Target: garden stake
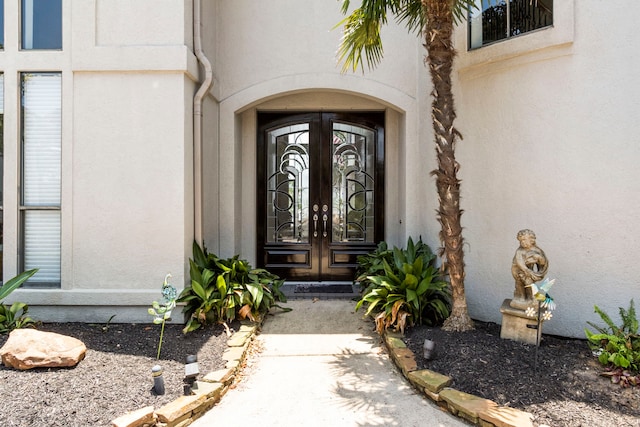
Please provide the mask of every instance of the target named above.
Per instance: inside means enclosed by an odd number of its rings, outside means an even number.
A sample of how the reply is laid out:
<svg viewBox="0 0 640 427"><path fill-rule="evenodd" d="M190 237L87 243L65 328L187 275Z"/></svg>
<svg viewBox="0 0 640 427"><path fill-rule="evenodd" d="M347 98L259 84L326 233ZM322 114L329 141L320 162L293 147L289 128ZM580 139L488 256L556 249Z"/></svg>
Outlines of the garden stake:
<svg viewBox="0 0 640 427"><path fill-rule="evenodd" d="M198 389L197 385L196 380L199 373L199 368L196 355L188 355L186 358L184 384L184 395L187 396L192 394L192 389Z"/></svg>
<svg viewBox="0 0 640 427"><path fill-rule="evenodd" d="M541 336L541 303L539 300L538 303L537 319L536 332L536 347L535 351L534 370L537 374L537 372L538 350L540 342Z"/></svg>

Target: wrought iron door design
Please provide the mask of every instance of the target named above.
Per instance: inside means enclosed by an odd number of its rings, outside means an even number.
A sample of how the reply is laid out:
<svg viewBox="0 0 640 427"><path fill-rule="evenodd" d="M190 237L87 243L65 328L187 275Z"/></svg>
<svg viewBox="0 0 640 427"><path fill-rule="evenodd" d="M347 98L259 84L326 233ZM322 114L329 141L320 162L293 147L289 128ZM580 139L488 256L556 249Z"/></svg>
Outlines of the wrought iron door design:
<svg viewBox="0 0 640 427"><path fill-rule="evenodd" d="M260 113L259 118L258 143L258 193L257 197L258 213L258 264L287 279L304 280L353 280L358 255L370 252L383 239L384 177L384 113L364 113L360 114L322 113L292 114Z"/></svg>

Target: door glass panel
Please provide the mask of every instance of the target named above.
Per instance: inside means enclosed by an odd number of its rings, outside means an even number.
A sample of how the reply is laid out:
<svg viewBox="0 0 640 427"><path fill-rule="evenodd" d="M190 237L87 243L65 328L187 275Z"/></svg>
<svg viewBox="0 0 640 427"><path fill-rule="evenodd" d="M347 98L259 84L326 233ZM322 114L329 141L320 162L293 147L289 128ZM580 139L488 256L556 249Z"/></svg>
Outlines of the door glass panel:
<svg viewBox="0 0 640 427"><path fill-rule="evenodd" d="M305 123L282 127L269 132L267 136L267 223L266 240L271 243L309 243L309 125Z"/></svg>
<svg viewBox="0 0 640 427"><path fill-rule="evenodd" d="M332 242L374 242L374 200L375 134L373 130L367 128L340 123L333 123L332 166L333 195L332 200Z"/></svg>

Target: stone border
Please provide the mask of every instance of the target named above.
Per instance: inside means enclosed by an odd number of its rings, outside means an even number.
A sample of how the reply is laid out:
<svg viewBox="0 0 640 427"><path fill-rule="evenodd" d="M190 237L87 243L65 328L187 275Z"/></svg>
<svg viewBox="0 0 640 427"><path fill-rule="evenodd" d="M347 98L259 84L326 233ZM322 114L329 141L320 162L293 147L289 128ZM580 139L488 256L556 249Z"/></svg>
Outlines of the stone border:
<svg viewBox="0 0 640 427"><path fill-rule="evenodd" d="M453 382L451 378L430 370L418 370L415 355L405 344L402 338L402 334L387 331L383 335L383 340L393 361L408 381L416 388L433 401L440 407L465 420L481 427L533 427L533 414L509 407L500 406L493 401L462 392L448 386Z"/></svg>
<svg viewBox="0 0 640 427"><path fill-rule="evenodd" d="M253 322L243 321L239 330L232 335L227 341L227 347L221 358L227 362L225 368L209 373L196 382L197 386L193 390L194 394L187 396L180 396L175 400L155 410L153 406L148 406L125 414L111 422L111 427L186 427L218 403L233 383L245 357L248 349L262 322Z"/></svg>
<svg viewBox="0 0 640 427"><path fill-rule="evenodd" d="M481 427L533 427L533 414L516 409L499 405L493 401L462 392L448 386L453 382L451 378L430 370L418 370L415 355L405 344L401 334L387 331L383 335L383 340L391 358L407 380L416 388L440 407L465 420ZM242 322L240 330L233 334L227 341L227 347L222 357L226 362L225 368L208 374L198 381L193 395L180 397L156 410L151 405L128 413L110 422L112 427L186 427L218 403L233 383L245 357L252 340L262 323L263 322Z"/></svg>

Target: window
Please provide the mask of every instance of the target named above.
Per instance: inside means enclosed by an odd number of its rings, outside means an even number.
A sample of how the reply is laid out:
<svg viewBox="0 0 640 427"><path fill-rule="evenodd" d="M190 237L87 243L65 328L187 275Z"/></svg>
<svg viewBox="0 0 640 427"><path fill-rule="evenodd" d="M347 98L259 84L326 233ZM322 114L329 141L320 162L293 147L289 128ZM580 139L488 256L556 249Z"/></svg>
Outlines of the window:
<svg viewBox="0 0 640 427"><path fill-rule="evenodd" d="M4 48L4 0L0 0L0 50Z"/></svg>
<svg viewBox="0 0 640 427"><path fill-rule="evenodd" d="M38 49L47 49L58 50L62 49L62 0L21 0L21 47L23 50Z"/></svg>
<svg viewBox="0 0 640 427"><path fill-rule="evenodd" d="M22 137L21 156L21 200L20 204L21 236L21 267L25 270L39 267L39 271L32 279L32 283L46 285L60 285L61 189L61 73L21 73L21 107L21 133Z"/></svg>
<svg viewBox="0 0 640 427"><path fill-rule="evenodd" d="M469 45L471 49L477 48L531 31L553 25L553 0L475 0L477 9L471 11L469 19Z"/></svg>

